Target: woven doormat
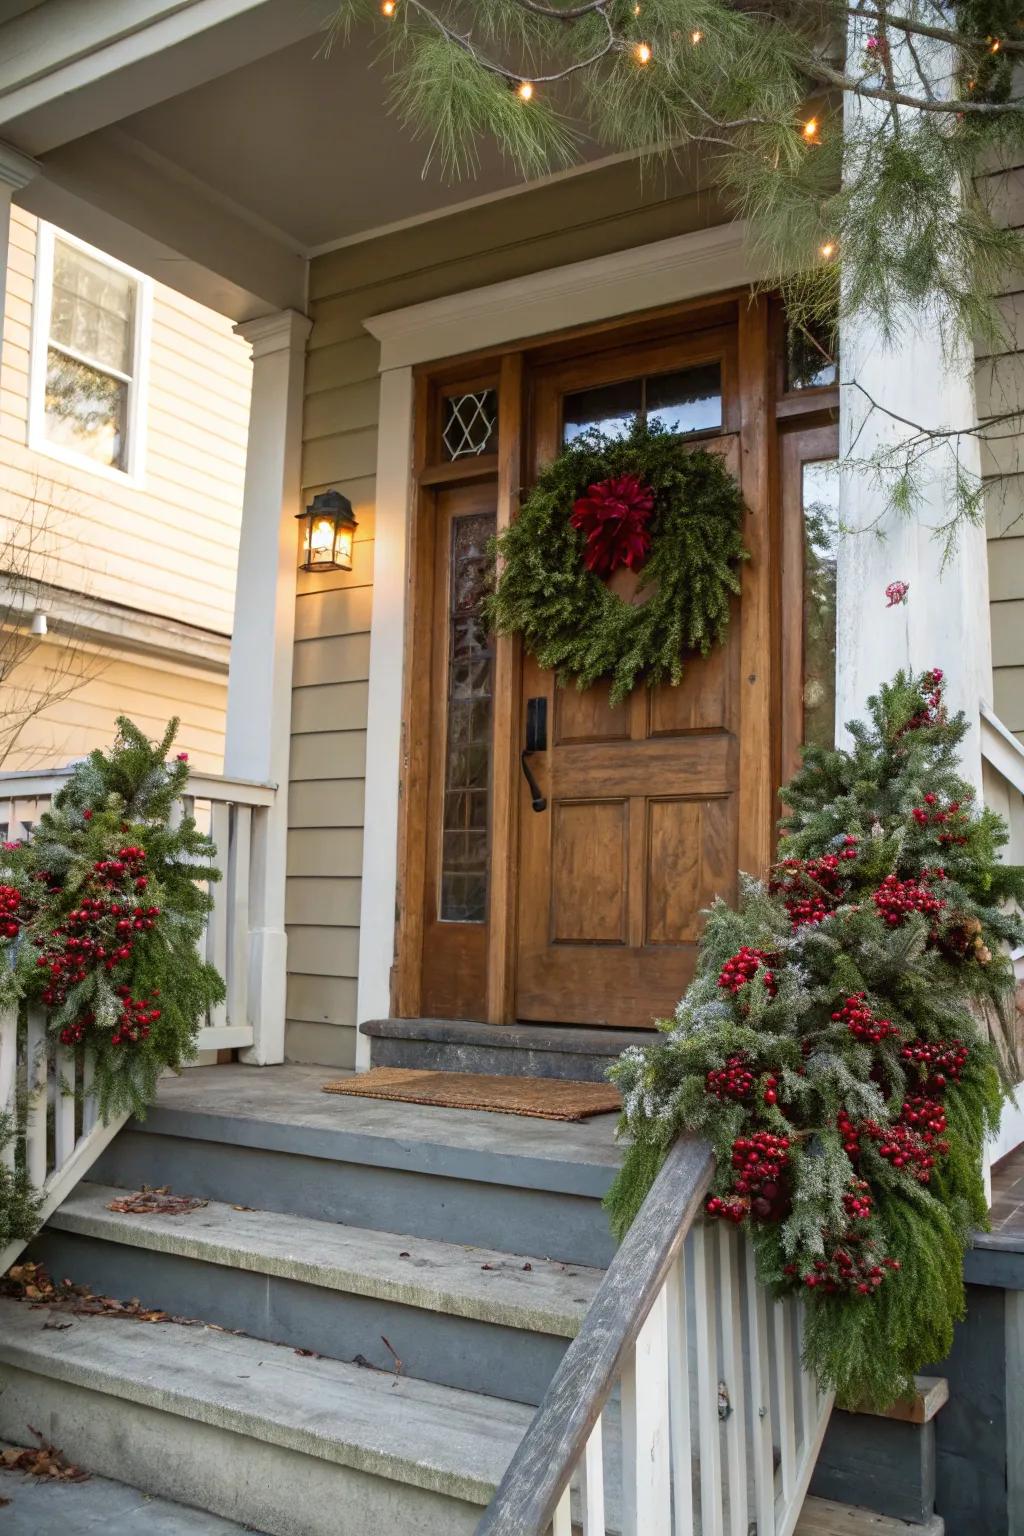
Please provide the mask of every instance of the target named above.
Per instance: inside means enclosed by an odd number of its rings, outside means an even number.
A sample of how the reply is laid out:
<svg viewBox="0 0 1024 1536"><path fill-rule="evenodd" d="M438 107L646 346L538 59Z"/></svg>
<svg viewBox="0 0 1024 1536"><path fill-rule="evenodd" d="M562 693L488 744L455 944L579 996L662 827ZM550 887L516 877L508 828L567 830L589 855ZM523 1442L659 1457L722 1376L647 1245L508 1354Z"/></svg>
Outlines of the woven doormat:
<svg viewBox="0 0 1024 1536"><path fill-rule="evenodd" d="M606 1083L382 1067L349 1078L326 1082L321 1090L327 1093L503 1113L555 1120L576 1121L621 1108L619 1090Z"/></svg>

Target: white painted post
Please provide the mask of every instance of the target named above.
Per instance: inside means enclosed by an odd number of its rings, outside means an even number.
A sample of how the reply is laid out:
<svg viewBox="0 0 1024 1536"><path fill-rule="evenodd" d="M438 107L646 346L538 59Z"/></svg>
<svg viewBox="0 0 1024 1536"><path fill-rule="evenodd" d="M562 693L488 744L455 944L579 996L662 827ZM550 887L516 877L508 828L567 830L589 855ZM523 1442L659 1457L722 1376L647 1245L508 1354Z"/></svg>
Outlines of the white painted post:
<svg viewBox="0 0 1024 1536"><path fill-rule="evenodd" d="M409 366L385 370L381 375L379 416L382 424L378 452L375 507L374 582L370 648L363 862L357 1000L357 1022L388 1016L390 1009L390 978L394 956L395 915L402 716L405 594L413 420L413 375ZM369 1067L369 1039L357 1033L356 1070Z"/></svg>
<svg viewBox="0 0 1024 1536"><path fill-rule="evenodd" d="M26 185L39 171L38 163L5 143L0 142L0 365L2 365L2 342L3 336L10 233L10 217L13 195Z"/></svg>
<svg viewBox="0 0 1024 1536"><path fill-rule="evenodd" d="M254 871L248 1009L255 1041L242 1060L260 1065L283 1061L287 974L286 936L284 923L287 844L287 807L295 601L298 537L295 516L300 509L302 398L305 348L311 321L294 311L283 311L240 324L235 330L252 346L253 379L227 708L225 775L276 784L276 798L253 849Z"/></svg>
<svg viewBox="0 0 1024 1536"><path fill-rule="evenodd" d="M992 679L988 572L985 525L961 528L956 555L942 570L942 548L928 528L946 522L951 512L950 477L957 458L968 477L981 474L978 441L968 436L925 458L919 469L921 503L910 518L885 512L885 493L873 474L851 470L841 473L840 514L842 527L856 530L840 537L838 553L837 721L841 730L847 719L863 716L866 697L903 665L917 671L937 666L947 675L946 699L951 710L964 709L971 727L962 749L963 775L981 790L979 706L991 697ZM865 460L879 449L903 441L913 429L871 407L866 395L886 409L925 428L973 427L976 421L973 350L969 343L955 356L943 352L941 313L907 326L893 346L886 346L869 314L846 317L841 326L840 459ZM849 126L889 111L889 105L846 94L845 109ZM927 53L938 93L948 88L950 69L947 49L938 47ZM908 604L886 610L884 588L894 579L909 581ZM854 17L850 38L855 58L863 47L867 24Z"/></svg>

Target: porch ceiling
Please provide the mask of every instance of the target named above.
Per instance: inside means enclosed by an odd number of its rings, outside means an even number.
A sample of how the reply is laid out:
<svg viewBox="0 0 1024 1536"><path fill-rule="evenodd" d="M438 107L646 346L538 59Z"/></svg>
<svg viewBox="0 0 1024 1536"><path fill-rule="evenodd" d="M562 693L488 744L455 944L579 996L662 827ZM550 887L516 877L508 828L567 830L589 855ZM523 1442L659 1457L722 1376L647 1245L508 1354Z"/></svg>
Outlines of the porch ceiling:
<svg viewBox="0 0 1024 1536"><path fill-rule="evenodd" d="M304 308L306 260L324 247L392 225L441 213L468 200L514 191L523 183L494 150L484 149L474 181L454 184L428 159L428 144L414 143L388 107L386 74L374 65L380 38L367 31L325 50L324 22L334 0L226 0L213 9L209 0L192 0L185 6L142 0L148 20L130 31L121 0L97 0L90 14L91 32L61 48L55 28L69 16L66 0L39 0L29 9L0 15L0 139L37 158L42 174L19 194L19 202L239 320L279 307ZM105 10L110 13L107 35L96 23ZM588 160L601 159L598 146L588 146Z"/></svg>

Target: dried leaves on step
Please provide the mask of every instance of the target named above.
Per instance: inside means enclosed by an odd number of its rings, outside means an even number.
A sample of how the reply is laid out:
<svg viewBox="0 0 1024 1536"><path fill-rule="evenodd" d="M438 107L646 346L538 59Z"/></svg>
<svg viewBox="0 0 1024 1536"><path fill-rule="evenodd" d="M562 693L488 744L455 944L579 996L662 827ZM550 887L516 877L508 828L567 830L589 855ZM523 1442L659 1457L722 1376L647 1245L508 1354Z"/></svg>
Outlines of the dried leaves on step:
<svg viewBox="0 0 1024 1536"><path fill-rule="evenodd" d="M206 1206L207 1201L199 1198L172 1194L170 1186L150 1187L143 1185L139 1192L117 1198L107 1204L106 1208L112 1212L126 1214L152 1214L175 1215L184 1214Z"/></svg>
<svg viewBox="0 0 1024 1536"><path fill-rule="evenodd" d="M0 1450L0 1469L18 1471L30 1476L42 1479L70 1482L81 1482L87 1480L90 1474L68 1462L61 1451L46 1441L39 1431L29 1424L28 1430L39 1442L38 1446L26 1448L12 1447Z"/></svg>
<svg viewBox="0 0 1024 1536"><path fill-rule="evenodd" d="M85 1287L66 1279L56 1284L41 1264L24 1263L13 1266L0 1284L0 1294L50 1311L78 1316L96 1316L119 1317L147 1323L172 1322L187 1326L197 1325L201 1320L174 1316L166 1311L145 1306L138 1297L126 1300L95 1294ZM59 1328L71 1325L51 1318L42 1326L46 1328Z"/></svg>

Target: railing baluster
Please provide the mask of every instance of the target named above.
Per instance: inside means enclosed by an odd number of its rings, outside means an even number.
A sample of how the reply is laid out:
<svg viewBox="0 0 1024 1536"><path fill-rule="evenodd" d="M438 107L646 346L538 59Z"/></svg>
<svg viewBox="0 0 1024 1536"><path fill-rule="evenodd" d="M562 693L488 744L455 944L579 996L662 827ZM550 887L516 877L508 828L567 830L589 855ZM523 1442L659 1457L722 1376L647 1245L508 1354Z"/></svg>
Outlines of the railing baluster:
<svg viewBox="0 0 1024 1536"><path fill-rule="evenodd" d="M803 1365L804 1341L806 1322L806 1309L794 1301L796 1311L797 1333L797 1369L799 1374L801 1411L801 1430L802 1434L800 1450L801 1458L806 1454L814 1439L818 1415L816 1381Z"/></svg>
<svg viewBox="0 0 1024 1536"><path fill-rule="evenodd" d="M602 1419L599 1415L587 1440L580 1484L581 1512L583 1536L606 1536L604 1484L603 1440Z"/></svg>
<svg viewBox="0 0 1024 1536"><path fill-rule="evenodd" d="M229 879L231 847L230 832L231 808L226 802L211 803L211 834L218 853L222 879L211 883L212 907L208 917L206 958L217 970L222 977L227 973L229 927ZM216 1005L211 1011L210 1026L217 1027L227 1023L227 1007L225 1002Z"/></svg>
<svg viewBox="0 0 1024 1536"><path fill-rule="evenodd" d="M13 1122L16 1108L18 1011L16 1007L0 1012L0 1112L10 1116L12 1120L11 1131L16 1133L16 1127ZM13 1133L12 1138L0 1151L0 1159L7 1168L13 1169L16 1157L16 1141Z"/></svg>
<svg viewBox="0 0 1024 1536"><path fill-rule="evenodd" d="M685 1243L666 1278L666 1297L668 1312L669 1389L672 1481L673 1495L673 1536L694 1536L694 1499L690 1401L690 1361L687 1314L685 1256L688 1248Z"/></svg>
<svg viewBox="0 0 1024 1536"><path fill-rule="evenodd" d="M755 1514L758 1536L773 1536L775 1524L774 1446L769 1344L766 1292L757 1280L754 1250L749 1238L744 1238L747 1286L746 1292L751 1391L752 1453L755 1484Z"/></svg>
<svg viewBox="0 0 1024 1536"><path fill-rule="evenodd" d="M702 1536L723 1536L723 1521L720 1442L720 1423L718 1411L718 1331L717 1292L713 1247L706 1224L702 1222L694 1227L694 1278L698 1389L698 1417Z"/></svg>
<svg viewBox="0 0 1024 1536"><path fill-rule="evenodd" d="M26 1061L26 1167L29 1179L37 1188L43 1186L47 1171L47 1042L45 1013L32 1006L28 1014Z"/></svg>
<svg viewBox="0 0 1024 1536"><path fill-rule="evenodd" d="M65 1164L75 1147L75 1086L76 1054L73 1047L58 1045L56 1055L54 1121L55 1152L54 1165L57 1171Z"/></svg>
<svg viewBox="0 0 1024 1536"><path fill-rule="evenodd" d="M637 1536L670 1536L670 1514L671 1502L668 1369L668 1320L666 1290L662 1286L641 1329L634 1351L635 1386L634 1413L635 1430L633 1476Z"/></svg>
<svg viewBox="0 0 1024 1536"><path fill-rule="evenodd" d="M250 916L249 895L251 860L252 810L248 805L236 805L234 809L233 841L226 874L230 900L231 928L227 976L228 992L227 1015L229 1024L243 1026L248 1023L248 979L250 940Z"/></svg>
<svg viewBox="0 0 1024 1536"><path fill-rule="evenodd" d="M98 1107L95 1089L95 1077L94 1058L87 1052L83 1063L82 1076L82 1094L83 1098L82 1119L82 1136L85 1137L95 1126L98 1116Z"/></svg>
<svg viewBox="0 0 1024 1536"><path fill-rule="evenodd" d="M571 1495L568 1485L559 1502L554 1514L552 1526L552 1536L572 1536L571 1503Z"/></svg>
<svg viewBox="0 0 1024 1536"><path fill-rule="evenodd" d="M776 1301L773 1308L774 1348L779 1417L780 1465L783 1504L788 1509L792 1500L796 1469L795 1404L793 1374L792 1321L790 1301Z"/></svg>
<svg viewBox="0 0 1024 1536"><path fill-rule="evenodd" d="M722 1223L719 1227L719 1266L722 1325L722 1373L728 1399L726 1422L726 1486L729 1508L729 1529L732 1536L747 1536L748 1527L747 1500L747 1413L743 1353L743 1323L741 1303L738 1235L734 1229Z"/></svg>

